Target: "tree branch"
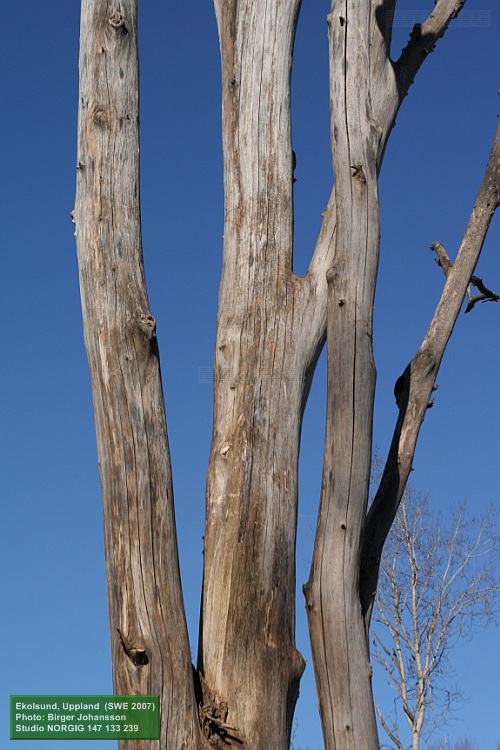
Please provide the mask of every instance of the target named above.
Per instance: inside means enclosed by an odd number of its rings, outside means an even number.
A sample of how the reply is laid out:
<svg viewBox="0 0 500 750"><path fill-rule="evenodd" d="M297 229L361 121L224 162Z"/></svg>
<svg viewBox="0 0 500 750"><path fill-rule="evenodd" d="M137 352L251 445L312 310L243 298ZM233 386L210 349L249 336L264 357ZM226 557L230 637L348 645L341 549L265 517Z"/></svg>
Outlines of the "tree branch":
<svg viewBox="0 0 500 750"><path fill-rule="evenodd" d="M472 276L471 279L471 284L479 290L480 294L478 295L473 295L470 290L470 285L467 291L467 295L469 300L467 307L465 311L467 313L471 311L476 303L480 301L499 301L499 295L486 287L480 277Z"/></svg>
<svg viewBox="0 0 500 750"><path fill-rule="evenodd" d="M446 346L456 321L470 280L479 257L493 215L500 202L500 126L499 122L480 188L455 263L449 268L444 288L428 330L420 347L412 360L396 383L395 391L399 412L393 438L378 490L368 513L366 522L360 583L360 594L363 611L369 624L375 594L382 548L397 511L411 468L418 435L424 418ZM441 4L444 8L447 3L441 0Z"/></svg>
<svg viewBox="0 0 500 750"><path fill-rule="evenodd" d="M431 250L435 251L437 255L437 258L435 258L435 262L441 267L442 267L445 275L447 277L452 265L448 255L444 247L441 243L437 242L433 242L430 246Z"/></svg>
<svg viewBox="0 0 500 750"><path fill-rule="evenodd" d="M467 294L469 302L465 311L467 313L471 311L476 303L480 301L499 301L499 295L486 287L481 278L473 275L469 283L479 289L480 295L473 295L469 285L467 289ZM434 260L438 265L442 267L446 277L453 266L443 245L439 242L435 242L430 245L431 250L435 251L438 257Z"/></svg>
<svg viewBox="0 0 500 750"><path fill-rule="evenodd" d="M391 63L390 48L396 0L373 0L371 20L371 51L372 69L377 71L377 78L373 83L371 92L373 128L378 132L377 173L379 173L388 139L401 103L422 63L444 33L452 19L458 15L467 0L439 0L436 7L421 27L421 35L415 34L396 63ZM335 186L333 186L329 201L323 213L323 221L306 277L300 280L309 282L309 294L305 314L309 330L317 331L309 358L313 369L325 340L327 287L326 272L333 266L335 250L335 236L337 220Z"/></svg>
<svg viewBox="0 0 500 750"><path fill-rule="evenodd" d="M397 733L397 727L394 723L393 732L389 727L380 710L379 706L377 704L376 710L378 717L383 728L386 733L391 740L397 746L398 750L404 750L402 743Z"/></svg>
<svg viewBox="0 0 500 750"><path fill-rule="evenodd" d="M443 36L451 21L458 16L465 4L466 0L438 0L436 6L427 19L421 24L415 24L411 33L409 41L395 64L397 83L400 98L402 101L413 81L415 76L426 57L433 51L439 38Z"/></svg>

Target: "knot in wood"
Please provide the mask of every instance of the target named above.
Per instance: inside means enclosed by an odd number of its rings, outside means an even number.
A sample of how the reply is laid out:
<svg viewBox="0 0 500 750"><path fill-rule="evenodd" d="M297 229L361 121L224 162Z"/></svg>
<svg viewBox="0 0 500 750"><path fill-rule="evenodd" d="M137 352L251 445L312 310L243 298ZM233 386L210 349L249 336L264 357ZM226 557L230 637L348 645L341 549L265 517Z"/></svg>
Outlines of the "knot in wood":
<svg viewBox="0 0 500 750"><path fill-rule="evenodd" d="M115 30L121 29L123 33L128 33L128 30L125 24L125 20L122 14L118 11L116 11L108 18L108 22Z"/></svg>
<svg viewBox="0 0 500 750"><path fill-rule="evenodd" d="M359 180L362 184L366 184L366 178L364 173L363 168L361 163L357 163L356 165L351 165L351 169L354 169L352 177Z"/></svg>
<svg viewBox="0 0 500 750"><path fill-rule="evenodd" d="M149 664L149 660L145 648L132 646L130 642L121 632L117 627L117 629L122 647L125 653L135 666L143 666Z"/></svg>
<svg viewBox="0 0 500 750"><path fill-rule="evenodd" d="M108 114L105 108L101 107L97 107L94 111L92 115L92 121L97 125L103 127L107 125L108 121Z"/></svg>
<svg viewBox="0 0 500 750"><path fill-rule="evenodd" d="M327 270L326 275L326 280L329 285L335 285L339 280L341 275L337 267L332 267Z"/></svg>
<svg viewBox="0 0 500 750"><path fill-rule="evenodd" d="M146 315L138 318L137 322L140 329L145 334L148 339L153 339L156 335L156 323L155 318L151 315Z"/></svg>

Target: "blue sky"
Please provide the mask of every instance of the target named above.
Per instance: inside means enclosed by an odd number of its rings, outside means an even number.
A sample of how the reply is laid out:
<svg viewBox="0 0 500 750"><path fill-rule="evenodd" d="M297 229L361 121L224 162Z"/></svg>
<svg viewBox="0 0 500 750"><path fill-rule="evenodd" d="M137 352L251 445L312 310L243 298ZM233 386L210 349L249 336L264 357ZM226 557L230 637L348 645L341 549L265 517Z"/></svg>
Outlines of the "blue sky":
<svg viewBox="0 0 500 750"><path fill-rule="evenodd" d="M54 0L46 4L28 0L2 8L1 82L0 333L4 364L0 371L2 410L0 494L4 527L0 561L4 595L0 626L4 657L0 680L0 746L8 744L8 695L13 694L97 694L111 692L100 495L89 379L82 332L75 245L70 217L75 187L79 2ZM143 0L140 10L142 214L146 273L152 312L157 320L172 456L184 591L192 643L196 642L201 573L205 474L211 434L211 371L222 244L222 187L219 50L211 1L151 3ZM376 400L375 443L383 454L389 443L396 415L392 386L420 344L443 284L442 271L434 264L428 244L440 240L454 257L479 185L498 119L500 8L496 0L468 0L463 16L446 35L418 75L398 117L381 173L382 241L374 336L379 389ZM498 389L500 305L484 304L460 318L438 377L435 407L426 416L414 464L413 483L443 510L464 497L477 512L498 501L500 424ZM326 21L328 0L304 0L297 36L293 85L293 145L296 152L296 269L304 272L314 244L332 181L329 145ZM321 361L305 419L300 469L301 485L298 560L298 645L308 660L297 711L296 747L322 748L300 585L308 578L320 482L324 420L324 365ZM489 750L500 737L498 725L500 631L492 628L455 650L456 677L470 699L449 731L450 739L469 733L483 750ZM495 217L477 271L494 290L500 291L500 219ZM404 45L413 24L434 8L434 0L400 0L395 31L394 53ZM79 750L113 747L115 743L79 741ZM42 741L16 741L19 748L48 750ZM377 682L379 701L389 700L382 681ZM72 746L61 739L57 750Z"/></svg>

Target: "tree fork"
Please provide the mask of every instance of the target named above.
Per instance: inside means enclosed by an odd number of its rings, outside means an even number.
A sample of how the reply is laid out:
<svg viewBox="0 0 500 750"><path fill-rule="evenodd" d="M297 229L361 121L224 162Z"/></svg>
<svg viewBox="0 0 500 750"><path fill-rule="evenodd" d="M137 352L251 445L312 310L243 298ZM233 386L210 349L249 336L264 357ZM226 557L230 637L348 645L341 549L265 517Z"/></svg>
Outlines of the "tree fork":
<svg viewBox="0 0 500 750"><path fill-rule="evenodd" d="M376 179L396 114L419 68L466 1L442 0L420 27L416 29L396 63L389 56L395 0L354 1L332 0L329 22L330 58L331 136L335 184L324 222L331 221L336 206L336 230L329 235L334 246L329 274L328 315L328 370L327 431L320 510L311 574L305 593L326 750L343 750L360 747L379 749L371 692L371 670L369 666L367 636L369 617L361 625L366 579L360 592L360 571L365 569L367 549L364 542L373 409L372 398L375 375L371 355L371 315L362 304L373 298L378 252L378 209L376 195ZM355 654L350 661L334 641L333 634L341 633L352 627L350 648ZM366 382L360 387L361 361L366 365ZM318 250L324 250L319 241L311 266L316 267ZM352 314L353 299L361 305L357 315ZM365 224L363 200L372 221ZM357 283L364 293L352 295ZM351 310L350 324L346 325L346 310ZM370 590L373 597L377 581Z"/></svg>
<svg viewBox="0 0 500 750"><path fill-rule="evenodd" d="M328 416L322 499L311 577L306 592L326 750L378 749L372 706L366 632L369 621L361 607L366 591L367 538L364 534L375 372L371 352L371 311L378 253L377 175L394 117L419 67L466 0L441 0L426 21L414 31L399 60L393 63L388 54L395 0L333 0L330 21L332 138L335 184L308 273L302 279L293 274L293 163L290 132L290 69L300 0L215 0L222 56L225 211L223 271L220 290L214 378L214 427L208 475L204 578L200 633L199 674L192 671L179 575L170 467L155 321L149 309L144 281L140 227L136 2L82 1L76 227L85 339L91 373L104 508L106 559L115 691L162 695L161 749L190 750L229 745L246 750L287 750L303 661L295 646L295 541L297 514L297 467L301 420L314 368L328 328ZM138 741L132 747L153 750L150 741ZM344 639L345 653L335 643L337 633ZM460 273L453 268L448 287Z"/></svg>

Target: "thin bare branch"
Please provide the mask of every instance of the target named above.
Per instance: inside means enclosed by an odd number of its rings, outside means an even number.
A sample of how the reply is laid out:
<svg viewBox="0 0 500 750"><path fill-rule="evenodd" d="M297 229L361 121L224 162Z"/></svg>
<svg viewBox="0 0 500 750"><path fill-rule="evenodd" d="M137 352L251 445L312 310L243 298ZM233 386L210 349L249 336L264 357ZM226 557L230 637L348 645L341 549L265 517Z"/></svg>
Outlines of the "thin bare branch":
<svg viewBox="0 0 500 750"><path fill-rule="evenodd" d="M471 311L477 302L482 301L499 301L499 295L486 287L480 277L473 275L470 280L470 284L467 289L467 296L469 300L467 307L465 311L467 313ZM438 257L434 259L438 265L442 267L446 277L447 277L452 267L450 259L443 245L438 242L433 242L430 246L431 250L435 251ZM480 292L478 295L473 295L471 291L471 285L475 286Z"/></svg>
<svg viewBox="0 0 500 750"><path fill-rule="evenodd" d="M481 292L477 295L472 294L469 286L467 293L469 301L465 312L467 313L471 311L477 302L482 301L497 301L500 299L499 295L486 287L480 277L472 276L471 279L471 284L477 288Z"/></svg>
<svg viewBox="0 0 500 750"><path fill-rule="evenodd" d="M388 736L391 740L397 746L398 750L405 750L397 734L397 726L394 727L394 731L390 729L388 724L381 712L379 706L376 706L377 715L384 730Z"/></svg>
<svg viewBox="0 0 500 750"><path fill-rule="evenodd" d="M444 246L439 242L433 242L430 246L431 250L437 253L437 258L435 258L435 262L442 267L445 275L447 277L452 265L451 261Z"/></svg>

